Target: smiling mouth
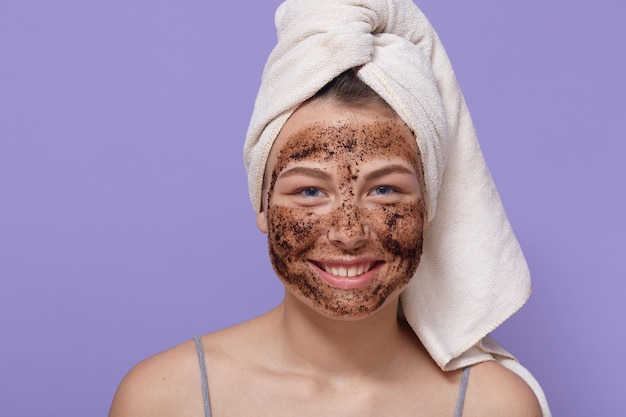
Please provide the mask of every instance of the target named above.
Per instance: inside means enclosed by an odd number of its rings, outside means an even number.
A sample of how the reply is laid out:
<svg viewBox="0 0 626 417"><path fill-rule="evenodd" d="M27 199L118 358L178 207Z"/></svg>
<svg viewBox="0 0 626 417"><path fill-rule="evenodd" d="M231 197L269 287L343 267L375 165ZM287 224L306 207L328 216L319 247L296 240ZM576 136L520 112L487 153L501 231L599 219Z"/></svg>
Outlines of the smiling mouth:
<svg viewBox="0 0 626 417"><path fill-rule="evenodd" d="M328 263L314 262L314 264L327 273L339 277L354 277L359 276L371 270L375 266L380 262L367 262L350 265L332 264Z"/></svg>

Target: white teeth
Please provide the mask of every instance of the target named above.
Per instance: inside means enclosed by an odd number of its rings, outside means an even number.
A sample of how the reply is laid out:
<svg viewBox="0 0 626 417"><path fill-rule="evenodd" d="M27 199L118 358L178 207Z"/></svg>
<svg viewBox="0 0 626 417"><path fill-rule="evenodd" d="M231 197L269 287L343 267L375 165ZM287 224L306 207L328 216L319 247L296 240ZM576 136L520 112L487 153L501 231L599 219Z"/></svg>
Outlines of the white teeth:
<svg viewBox="0 0 626 417"><path fill-rule="evenodd" d="M339 267L329 266L323 265L325 271L333 275L343 277L352 277L360 275L370 270L373 264L366 264L362 265L349 267Z"/></svg>

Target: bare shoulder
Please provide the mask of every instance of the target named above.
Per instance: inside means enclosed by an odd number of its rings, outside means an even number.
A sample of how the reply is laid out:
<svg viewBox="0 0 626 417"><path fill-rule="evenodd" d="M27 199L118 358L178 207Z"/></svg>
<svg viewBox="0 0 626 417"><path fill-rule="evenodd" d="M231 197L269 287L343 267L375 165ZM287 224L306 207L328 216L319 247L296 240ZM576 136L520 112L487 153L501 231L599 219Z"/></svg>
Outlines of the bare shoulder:
<svg viewBox="0 0 626 417"><path fill-rule="evenodd" d="M140 362L128 372L118 387L110 410L109 417L123 417L127 416L140 417L144 416L163 417L178 415L199 415L196 409L202 406L202 398L199 389L201 381L196 350L193 341L188 341L182 344L150 357Z"/></svg>
<svg viewBox="0 0 626 417"><path fill-rule="evenodd" d="M491 416L526 417L541 417L542 413L537 398L531 389L521 377L494 361L490 361L471 366L470 375L465 404L464 417L481 416L487 417Z"/></svg>
<svg viewBox="0 0 626 417"><path fill-rule="evenodd" d="M204 416L204 408L202 389L202 379L197 350L193 339L184 343L145 359L132 368L122 380L113 399L109 417L137 417ZM248 351L257 345L262 336L264 327L259 325L264 319L258 318L235 326L202 336L201 340L206 361L210 366L210 374L217 375L228 373L236 373L238 369L249 367L242 358L255 358L254 354Z"/></svg>

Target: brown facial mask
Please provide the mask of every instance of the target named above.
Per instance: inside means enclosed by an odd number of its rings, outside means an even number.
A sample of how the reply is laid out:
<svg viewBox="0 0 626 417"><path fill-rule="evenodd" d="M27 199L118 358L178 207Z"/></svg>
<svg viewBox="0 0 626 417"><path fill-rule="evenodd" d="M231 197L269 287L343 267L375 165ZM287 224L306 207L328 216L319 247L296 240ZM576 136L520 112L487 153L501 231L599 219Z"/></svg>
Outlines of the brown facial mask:
<svg viewBox="0 0 626 417"><path fill-rule="evenodd" d="M404 198L392 204L371 203L371 196L359 187L372 163L384 166L399 160L416 174L422 171L415 143L405 126L395 119L381 118L368 123L345 122L330 124L314 124L299 130L279 146L276 161L272 169L268 193L267 219L269 252L273 268L288 290L305 303L328 316L350 318L365 317L378 310L392 296L397 296L406 286L417 268L421 254L424 219L424 202L418 185L411 198ZM274 193L282 172L295 166L317 166L330 175L329 184L333 187L331 203L323 208L292 204ZM338 288L320 277L324 274L336 275L338 270L329 267L333 260L361 260L358 271L374 276L362 285L348 289ZM385 193L389 189L379 188ZM422 184L418 178L415 184Z"/></svg>

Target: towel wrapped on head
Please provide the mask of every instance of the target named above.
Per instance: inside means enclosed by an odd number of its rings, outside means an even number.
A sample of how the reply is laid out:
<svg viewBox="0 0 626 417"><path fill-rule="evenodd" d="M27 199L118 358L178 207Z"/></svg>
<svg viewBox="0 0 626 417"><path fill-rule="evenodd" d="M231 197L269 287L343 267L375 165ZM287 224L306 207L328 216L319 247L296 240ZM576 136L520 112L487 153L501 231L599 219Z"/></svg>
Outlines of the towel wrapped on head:
<svg viewBox="0 0 626 417"><path fill-rule="evenodd" d="M267 61L247 135L244 151L251 200L256 212L261 210L262 190L265 167L271 147L284 123L299 106L342 72L354 68L358 76L390 105L415 134L422 158L426 191L426 205L429 227L425 233L422 260L410 284L401 296L401 311L433 359L444 370L451 370L486 360L496 360L520 375L535 391L546 417L550 414L543 392L535 380L513 357L487 335L521 307L530 295L530 276L525 259L509 223L480 149L470 115L445 50L433 28L421 11L409 0L287 0L278 8L275 19L278 35L278 43Z"/></svg>

